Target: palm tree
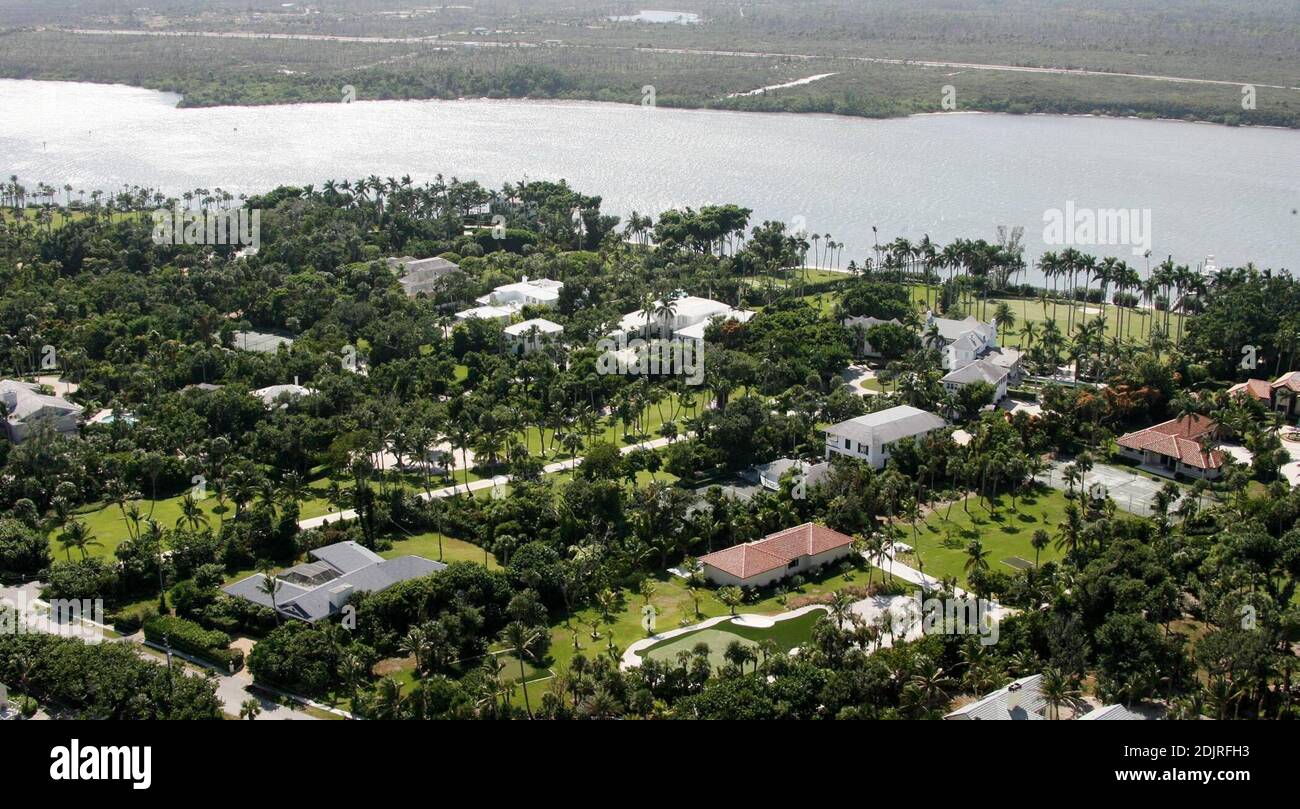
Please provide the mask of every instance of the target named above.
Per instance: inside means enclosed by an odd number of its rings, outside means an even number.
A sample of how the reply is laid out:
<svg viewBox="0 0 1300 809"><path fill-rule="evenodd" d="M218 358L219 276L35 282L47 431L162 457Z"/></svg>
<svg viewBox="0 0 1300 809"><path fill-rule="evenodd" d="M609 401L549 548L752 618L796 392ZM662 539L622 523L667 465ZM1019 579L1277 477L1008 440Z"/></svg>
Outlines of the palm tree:
<svg viewBox="0 0 1300 809"><path fill-rule="evenodd" d="M242 702L240 708L240 719L254 721L262 711L261 703L256 698L249 698Z"/></svg>
<svg viewBox="0 0 1300 809"><path fill-rule="evenodd" d="M191 493L187 493L181 503L181 515L176 521L177 529L187 524L192 531L198 531L201 526L209 525L209 519Z"/></svg>
<svg viewBox="0 0 1300 809"><path fill-rule="evenodd" d="M1031 545L1035 551L1035 566L1039 566L1039 561L1041 550L1045 548L1050 544L1051 540L1050 534L1045 530L1040 528L1035 530L1031 539Z"/></svg>
<svg viewBox="0 0 1300 809"><path fill-rule="evenodd" d="M733 586L725 586L718 589L714 596L717 601L722 605L728 608L730 615L734 616L736 613L736 608L743 603L743 592L739 587Z"/></svg>
<svg viewBox="0 0 1300 809"><path fill-rule="evenodd" d="M928 655L921 655L914 672L909 679L908 685L921 699L926 706L947 703L951 698L948 690L956 684L952 677ZM894 613L886 611L890 616Z"/></svg>
<svg viewBox="0 0 1300 809"><path fill-rule="evenodd" d="M842 590L833 593L828 604L831 615L835 620L838 628L843 629L844 623L853 612L852 607L855 601L852 595Z"/></svg>
<svg viewBox="0 0 1300 809"><path fill-rule="evenodd" d="M1055 720L1060 720L1060 707L1065 706L1075 709L1083 705L1081 691L1074 687L1071 679L1058 669L1050 667L1042 672L1039 686L1041 695L1050 709L1049 718Z"/></svg>
<svg viewBox="0 0 1300 809"><path fill-rule="evenodd" d="M503 639L507 644L508 648L515 656L519 662L520 676L520 683L524 694L526 710L531 719L532 715L525 666L525 658L536 659L532 649L540 636L540 630L529 627L519 621L513 621L504 628Z"/></svg>
<svg viewBox="0 0 1300 809"><path fill-rule="evenodd" d="M1037 323L1033 321L1027 320L1022 325L1020 331L1022 338L1022 347L1027 351L1032 349L1034 341L1039 335L1039 328Z"/></svg>
<svg viewBox="0 0 1300 809"><path fill-rule="evenodd" d="M976 539L970 542L967 547L967 559L965 563L964 568L968 574L976 570L985 571L989 569L989 564L988 559L990 555L980 540Z"/></svg>
<svg viewBox="0 0 1300 809"><path fill-rule="evenodd" d="M402 639L399 645L399 650L413 657L417 674L424 671L425 665L424 653L427 647L427 635L421 627L412 627Z"/></svg>
<svg viewBox="0 0 1300 809"><path fill-rule="evenodd" d="M103 544L98 542L84 523L76 519L70 519L62 531L57 537L68 556L70 562L70 550L75 547L80 551L83 559L89 558L87 548L91 546L99 546Z"/></svg>
<svg viewBox="0 0 1300 809"><path fill-rule="evenodd" d="M274 574L269 566L265 566L263 570L263 579L258 586L259 591L269 596L273 612L275 615L277 626L280 621L277 600L277 593L281 587L281 583L277 576Z"/></svg>

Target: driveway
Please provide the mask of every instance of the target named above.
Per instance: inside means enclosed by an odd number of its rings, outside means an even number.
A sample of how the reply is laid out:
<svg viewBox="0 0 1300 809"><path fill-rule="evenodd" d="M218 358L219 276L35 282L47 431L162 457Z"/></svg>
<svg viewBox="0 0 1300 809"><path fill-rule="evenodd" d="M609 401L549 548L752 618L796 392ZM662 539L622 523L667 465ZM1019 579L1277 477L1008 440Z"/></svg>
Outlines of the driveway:
<svg viewBox="0 0 1300 809"><path fill-rule="evenodd" d="M876 372L864 365L852 365L842 372L843 379L860 395L874 396L879 395L879 391L864 386L864 382L876 379Z"/></svg>
<svg viewBox="0 0 1300 809"><path fill-rule="evenodd" d="M49 618L49 604L38 599L41 584L36 581L18 586L0 587L0 600L19 610L19 619L28 631L78 638L88 643L113 642L130 644L138 656L154 663L166 663L166 654L145 643L142 631L130 637L114 638L104 634L101 627L84 618L76 625L54 623ZM217 671L209 666L187 661L183 655L173 653L173 665L181 666L188 676L213 676L217 684L216 694L226 714L238 716L244 700L257 698L263 711L256 719L316 720L317 717L300 708L285 707L252 690L252 675L245 669L231 675ZM294 703L286 697L286 702Z"/></svg>
<svg viewBox="0 0 1300 809"><path fill-rule="evenodd" d="M1283 446L1289 453L1292 460L1283 466L1281 470L1282 475L1286 478L1292 487L1300 487L1300 440L1294 441L1288 440L1285 436L1288 434L1284 432L1283 437Z"/></svg>

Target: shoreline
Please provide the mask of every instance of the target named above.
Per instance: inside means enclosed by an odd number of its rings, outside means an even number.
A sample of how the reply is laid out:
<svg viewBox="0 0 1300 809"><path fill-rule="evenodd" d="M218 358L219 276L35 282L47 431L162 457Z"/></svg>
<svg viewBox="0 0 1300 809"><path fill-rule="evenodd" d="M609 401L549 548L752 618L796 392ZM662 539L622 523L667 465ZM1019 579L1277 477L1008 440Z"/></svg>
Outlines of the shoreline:
<svg viewBox="0 0 1300 809"><path fill-rule="evenodd" d="M1300 132L1300 122L1295 126L1247 123L1229 124L1201 118L1173 118L1153 116L1062 112L1011 112L995 110L969 109L912 112L895 115L871 116L832 112L807 112L767 109L741 109L703 104L661 104L654 108L700 112L765 115L785 115L806 118L822 117L845 120L890 121L929 117L964 115L991 115L1011 117L1052 117L1074 119L1119 120L1209 125L1231 129L1250 129ZM252 109L270 107L295 107L311 105L335 105L343 102L322 100L275 100L261 103L209 104L186 105L186 95L182 92L116 81L96 81L92 79L77 79L0 76L0 81L35 82L94 85L139 90L176 97L176 103L169 105L178 110L211 109ZM532 104L588 104L635 108L644 106L638 101L621 102L587 97L549 97L511 96L498 98L486 96L463 96L452 98L430 96L415 98L371 98L355 100L352 104L383 102L520 102ZM747 97L743 94L724 98Z"/></svg>

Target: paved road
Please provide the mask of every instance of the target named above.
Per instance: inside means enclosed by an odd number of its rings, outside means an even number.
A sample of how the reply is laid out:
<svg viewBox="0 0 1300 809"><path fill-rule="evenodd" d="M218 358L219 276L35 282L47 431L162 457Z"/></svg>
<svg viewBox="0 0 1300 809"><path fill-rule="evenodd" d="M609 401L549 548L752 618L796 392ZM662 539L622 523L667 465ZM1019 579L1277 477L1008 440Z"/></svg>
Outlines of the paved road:
<svg viewBox="0 0 1300 809"><path fill-rule="evenodd" d="M38 598L42 584L33 582L18 586L0 587L0 600L18 609L21 623L30 631L78 638L89 643L114 642L131 644L140 657L154 663L166 662L165 653L145 646L143 632L127 637L109 639L103 632L104 625L97 625L83 616L79 626L53 623L49 617L50 605ZM187 662L179 655L173 655L173 665L181 665L188 676L213 676L217 684L216 694L227 714L238 717L243 702L250 698L256 698L263 708L258 720L314 720L318 718L303 710L284 707L261 694L248 690L252 685L252 675L245 669L233 675L219 673L209 667Z"/></svg>
<svg viewBox="0 0 1300 809"><path fill-rule="evenodd" d="M480 491L508 484L512 480L510 475L501 475L491 478L486 478L471 482L467 485L459 484L417 494L420 499L444 498L463 493ZM338 521L354 519L357 515L355 510L350 509L343 511L301 520L298 527L304 530L318 527ZM671 443L669 438L659 438L627 446L620 449L621 454L627 454L637 449L659 449ZM579 465L583 459L579 457L551 463L543 467L543 474L550 474L567 471Z"/></svg>

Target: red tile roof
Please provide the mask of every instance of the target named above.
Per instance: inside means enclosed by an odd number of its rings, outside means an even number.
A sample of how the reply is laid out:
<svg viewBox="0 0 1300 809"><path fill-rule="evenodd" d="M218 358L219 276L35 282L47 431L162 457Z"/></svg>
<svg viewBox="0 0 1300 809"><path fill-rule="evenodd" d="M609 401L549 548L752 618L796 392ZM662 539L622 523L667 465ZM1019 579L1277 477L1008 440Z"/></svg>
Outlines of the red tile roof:
<svg viewBox="0 0 1300 809"><path fill-rule="evenodd" d="M849 545L854 541L851 537L820 525L807 523L775 533L755 542L738 545L703 556L698 561L742 579L787 566L792 561L803 556L811 556Z"/></svg>
<svg viewBox="0 0 1300 809"><path fill-rule="evenodd" d="M1300 392L1300 371L1292 371L1280 377L1272 383L1271 388L1275 388L1285 387L1293 391Z"/></svg>
<svg viewBox="0 0 1300 809"><path fill-rule="evenodd" d="M1251 379L1233 386L1228 391L1229 394L1247 393L1255 398L1260 399L1266 402L1271 401L1272 395L1272 386L1267 380L1259 379Z"/></svg>
<svg viewBox="0 0 1300 809"><path fill-rule="evenodd" d="M1224 454L1217 450L1204 451L1198 439L1215 430L1218 426L1213 420L1198 415L1174 419L1137 432L1129 433L1118 439L1119 445L1130 449L1148 451L1179 460L1186 465L1202 469L1217 469L1223 464Z"/></svg>

